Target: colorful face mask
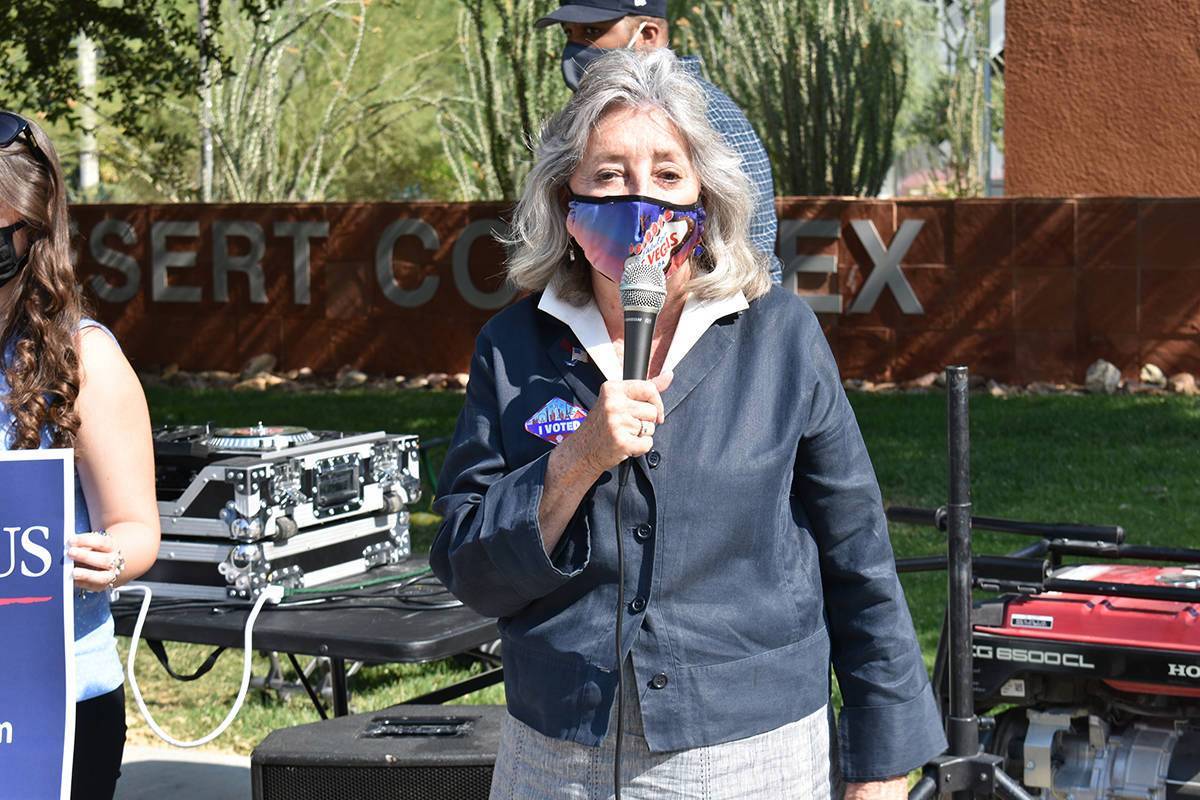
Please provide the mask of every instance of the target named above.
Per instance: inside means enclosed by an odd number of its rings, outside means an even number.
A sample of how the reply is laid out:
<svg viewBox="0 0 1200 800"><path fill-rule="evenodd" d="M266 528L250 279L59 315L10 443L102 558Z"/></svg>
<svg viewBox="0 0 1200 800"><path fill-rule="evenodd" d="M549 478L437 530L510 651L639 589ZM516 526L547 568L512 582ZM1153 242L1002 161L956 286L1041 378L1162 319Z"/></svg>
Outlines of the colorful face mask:
<svg viewBox="0 0 1200 800"><path fill-rule="evenodd" d="M615 283L619 283L627 260L641 259L659 266L668 277L696 251L704 229L705 211L699 202L689 205L677 205L642 196L584 197L572 194L566 223L568 232L579 245L591 266Z"/></svg>

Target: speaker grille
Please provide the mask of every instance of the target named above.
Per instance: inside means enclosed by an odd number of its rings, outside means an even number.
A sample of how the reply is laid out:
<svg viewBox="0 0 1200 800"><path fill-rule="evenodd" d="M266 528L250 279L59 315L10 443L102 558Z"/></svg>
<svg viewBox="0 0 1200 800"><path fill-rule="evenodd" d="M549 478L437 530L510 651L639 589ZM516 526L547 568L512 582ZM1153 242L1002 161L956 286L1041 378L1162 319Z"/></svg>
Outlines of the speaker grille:
<svg viewBox="0 0 1200 800"><path fill-rule="evenodd" d="M263 765L262 770L262 800L347 800L351 798L401 800L487 800L490 791L493 766L418 767L412 766L382 767L284 766Z"/></svg>

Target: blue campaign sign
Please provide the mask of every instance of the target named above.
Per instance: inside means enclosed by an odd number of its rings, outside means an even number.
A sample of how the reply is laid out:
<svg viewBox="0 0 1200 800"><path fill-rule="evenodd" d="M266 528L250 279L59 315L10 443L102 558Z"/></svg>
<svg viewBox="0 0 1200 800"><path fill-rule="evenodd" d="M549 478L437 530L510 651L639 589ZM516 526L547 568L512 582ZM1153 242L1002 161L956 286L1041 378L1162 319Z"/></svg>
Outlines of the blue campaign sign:
<svg viewBox="0 0 1200 800"><path fill-rule="evenodd" d="M75 711L73 605L71 567L65 556L65 537L74 532L74 464L71 450L0 451L0 640L3 644L5 673L0 685L0 798L31 800L63 800L69 798Z"/></svg>

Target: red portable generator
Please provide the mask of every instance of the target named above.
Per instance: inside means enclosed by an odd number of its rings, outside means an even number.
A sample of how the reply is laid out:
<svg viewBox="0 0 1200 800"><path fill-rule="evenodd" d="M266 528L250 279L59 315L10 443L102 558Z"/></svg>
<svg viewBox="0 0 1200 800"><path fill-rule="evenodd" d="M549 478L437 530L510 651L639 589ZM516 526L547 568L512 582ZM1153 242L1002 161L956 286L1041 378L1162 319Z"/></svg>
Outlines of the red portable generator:
<svg viewBox="0 0 1200 800"><path fill-rule="evenodd" d="M1200 591L1195 602L1102 594L1043 591L1029 595L1010 595L977 604L972 614L975 708L985 722L981 736L989 751L1004 757L1004 769L1037 796L1089 800L1104 798L1143 798L1147 800L1200 797ZM1176 567L1101 564L1063 567L1052 572L1049 585L1064 581L1154 589L1200 589L1200 566Z"/></svg>

